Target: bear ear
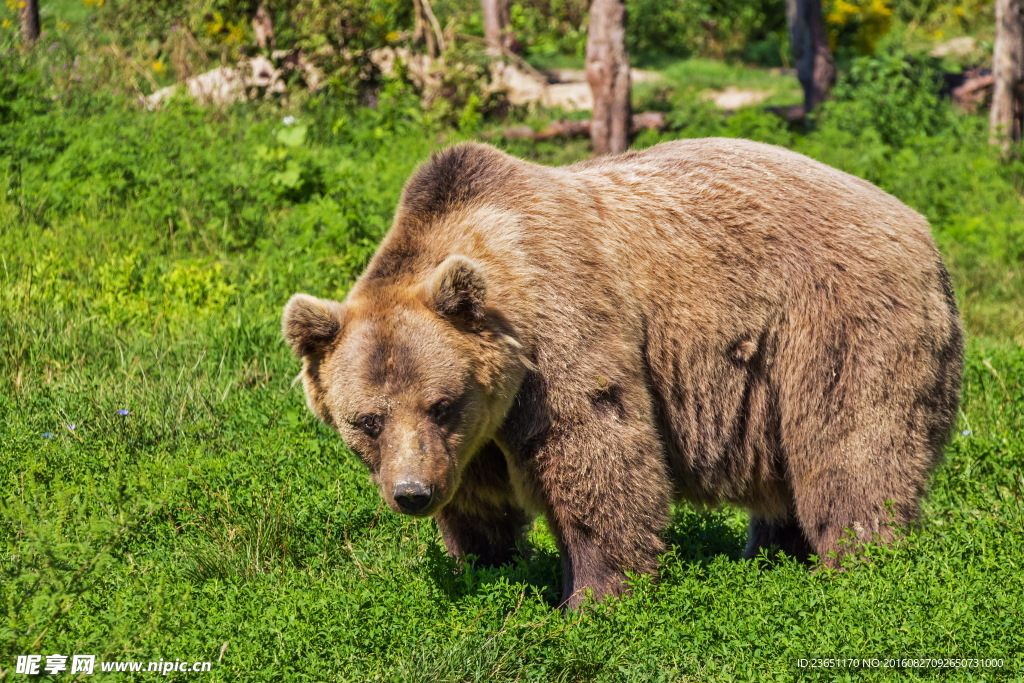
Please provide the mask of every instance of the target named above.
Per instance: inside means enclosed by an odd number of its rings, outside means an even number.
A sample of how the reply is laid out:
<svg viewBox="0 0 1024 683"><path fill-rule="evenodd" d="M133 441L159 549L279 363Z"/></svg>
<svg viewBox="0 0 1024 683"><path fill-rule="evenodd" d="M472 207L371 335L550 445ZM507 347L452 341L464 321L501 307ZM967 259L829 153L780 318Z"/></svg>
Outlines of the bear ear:
<svg viewBox="0 0 1024 683"><path fill-rule="evenodd" d="M445 317L460 317L478 321L483 317L486 300L486 280L480 268L469 258L459 255L451 255L434 270L426 286L428 300L436 312Z"/></svg>
<svg viewBox="0 0 1024 683"><path fill-rule="evenodd" d="M338 336L345 321L345 307L337 302L321 299L300 293L293 296L285 306L282 323L283 334L296 356L303 358L321 350Z"/></svg>

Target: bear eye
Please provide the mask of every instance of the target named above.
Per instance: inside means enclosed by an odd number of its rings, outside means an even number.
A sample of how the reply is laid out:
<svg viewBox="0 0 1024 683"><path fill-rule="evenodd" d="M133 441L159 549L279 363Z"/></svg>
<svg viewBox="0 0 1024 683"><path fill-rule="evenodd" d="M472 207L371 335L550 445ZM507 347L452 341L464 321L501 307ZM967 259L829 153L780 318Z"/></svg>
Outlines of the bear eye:
<svg viewBox="0 0 1024 683"><path fill-rule="evenodd" d="M382 421L379 415L375 414L368 414L357 418L355 425L365 433L371 437L376 438L379 434L381 430Z"/></svg>
<svg viewBox="0 0 1024 683"><path fill-rule="evenodd" d="M436 421L440 421L446 417L450 409L452 404L451 400L446 398L438 401L431 407L429 411L432 418Z"/></svg>

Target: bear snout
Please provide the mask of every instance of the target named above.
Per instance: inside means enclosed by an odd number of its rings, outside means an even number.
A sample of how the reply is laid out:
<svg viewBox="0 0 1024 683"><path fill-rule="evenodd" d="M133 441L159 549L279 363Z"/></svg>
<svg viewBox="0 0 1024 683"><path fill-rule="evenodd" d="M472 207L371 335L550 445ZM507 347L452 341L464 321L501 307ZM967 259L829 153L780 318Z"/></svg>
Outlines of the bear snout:
<svg viewBox="0 0 1024 683"><path fill-rule="evenodd" d="M417 481L399 481L394 488L393 498L403 513L410 514L415 514L427 509L432 499L432 487Z"/></svg>

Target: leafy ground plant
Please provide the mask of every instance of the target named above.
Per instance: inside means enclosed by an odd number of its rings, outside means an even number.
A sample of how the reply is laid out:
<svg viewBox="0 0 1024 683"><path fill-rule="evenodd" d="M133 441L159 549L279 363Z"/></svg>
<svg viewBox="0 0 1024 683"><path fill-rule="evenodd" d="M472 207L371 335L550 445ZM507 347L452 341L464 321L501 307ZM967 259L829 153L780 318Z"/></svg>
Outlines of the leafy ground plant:
<svg viewBox="0 0 1024 683"><path fill-rule="evenodd" d="M306 411L278 325L281 306L295 290L342 298L387 228L404 179L432 149L457 137L409 114L398 93L393 108L342 111L317 98L287 115L259 107L207 113L178 102L161 112L140 111L110 96L84 94L57 106L26 77L0 82L12 98L0 103L0 529L1 670L13 681L16 654L95 654L100 661L211 661L203 680L659 681L975 679L1012 680L1023 676L1024 440L1024 366L1021 269L1024 259L1020 166L1000 164L976 119L943 114L924 132L872 123L871 95L850 86L807 135L756 109L728 118L681 94L673 103L674 132L638 139L641 146L674 136L735 135L785 144L878 183L929 216L952 271L971 337L959 425L926 503L922 524L891 548L872 548L863 562L846 572L816 571L784 559L739 560L747 520L738 510L675 509L659 583L638 576L631 595L579 615L558 611L559 567L553 539L541 521L532 529L525 557L499 569L459 568L445 555L432 523L397 516L383 508L360 463ZM1002 667L951 671L937 668L800 669L799 659L997 658ZM505 144L511 152L539 161L564 163L586 155L585 144ZM907 106L942 107L936 99L918 98ZM173 672L167 680L195 680L200 675Z"/></svg>

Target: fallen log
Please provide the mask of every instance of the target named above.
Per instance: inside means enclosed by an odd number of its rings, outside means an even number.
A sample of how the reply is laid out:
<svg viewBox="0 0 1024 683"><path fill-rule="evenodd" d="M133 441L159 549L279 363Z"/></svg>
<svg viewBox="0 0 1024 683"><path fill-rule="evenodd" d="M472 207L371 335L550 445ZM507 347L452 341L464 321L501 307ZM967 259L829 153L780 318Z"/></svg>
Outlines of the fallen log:
<svg viewBox="0 0 1024 683"><path fill-rule="evenodd" d="M568 120L554 121L538 131L526 125L508 128L501 132L501 136L507 139L542 141L555 138L570 137L585 137L590 135L591 119L570 121ZM644 130L664 130L666 126L665 121L666 115L662 112L644 112L632 116L631 123L631 133L635 134Z"/></svg>
<svg viewBox="0 0 1024 683"><path fill-rule="evenodd" d="M767 106L764 110L781 118L791 124L803 123L805 119L805 110L804 105L794 105L790 106Z"/></svg>
<svg viewBox="0 0 1024 683"><path fill-rule="evenodd" d="M959 86L951 90L952 101L967 113L974 113L987 102L991 99L994 86L994 76L989 73L968 78Z"/></svg>

